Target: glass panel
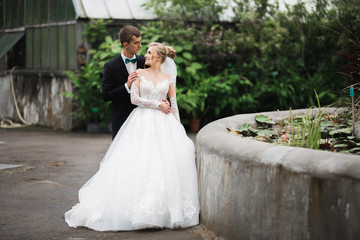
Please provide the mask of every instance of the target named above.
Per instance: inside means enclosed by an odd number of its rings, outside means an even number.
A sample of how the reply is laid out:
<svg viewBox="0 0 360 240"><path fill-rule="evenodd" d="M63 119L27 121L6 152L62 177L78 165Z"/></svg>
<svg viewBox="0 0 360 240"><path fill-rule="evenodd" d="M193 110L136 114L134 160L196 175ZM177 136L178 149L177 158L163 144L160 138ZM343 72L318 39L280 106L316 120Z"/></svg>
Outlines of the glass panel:
<svg viewBox="0 0 360 240"><path fill-rule="evenodd" d="M46 27L41 29L41 68L44 69L48 68L49 65L48 60L48 28Z"/></svg>
<svg viewBox="0 0 360 240"><path fill-rule="evenodd" d="M5 56L1 58L0 59L0 69L5 69ZM2 38L3 34L0 33L0 40ZM1 5L2 3L0 0L0 8L1 10ZM0 27L1 29L2 27L3 26Z"/></svg>
<svg viewBox="0 0 360 240"><path fill-rule="evenodd" d="M25 18L24 20L25 15L24 14L25 0L17 0L20 2L20 6L18 8L18 21L17 26L20 27L24 26L25 24Z"/></svg>
<svg viewBox="0 0 360 240"><path fill-rule="evenodd" d="M66 57L67 53L66 44L67 41L66 36L66 26L59 26L59 35L58 40L59 38L59 54L58 52L59 58L59 69L66 69Z"/></svg>
<svg viewBox="0 0 360 240"><path fill-rule="evenodd" d="M5 13L6 17L5 20L6 24L6 28L14 28L18 27L23 26L24 10L24 0L5 0ZM2 13L1 16L2 18Z"/></svg>
<svg viewBox="0 0 360 240"><path fill-rule="evenodd" d="M18 27L19 14L20 2L16 1L12 1L11 8L13 19L11 21L11 27L14 28Z"/></svg>
<svg viewBox="0 0 360 240"><path fill-rule="evenodd" d="M12 13L10 9L11 9L11 1L7 0L4 1L5 7L5 28L10 28L11 26L11 19L13 18Z"/></svg>
<svg viewBox="0 0 360 240"><path fill-rule="evenodd" d="M77 58L77 54L75 33L75 25L69 25L68 28L68 41L67 39L68 45L68 69L76 69L77 65L77 61L76 63Z"/></svg>
<svg viewBox="0 0 360 240"><path fill-rule="evenodd" d="M92 18L101 18L105 19L110 18L107 8L104 1L92 0L88 0L86 1L82 1L84 9L86 13L87 17ZM122 8L126 8L127 4L123 4Z"/></svg>
<svg viewBox="0 0 360 240"><path fill-rule="evenodd" d="M34 0L27 0L26 3L26 25L32 25L33 23L33 14Z"/></svg>
<svg viewBox="0 0 360 240"><path fill-rule="evenodd" d="M58 6L60 1L55 0L51 0L50 3L50 22L57 22L58 15L58 11L59 7Z"/></svg>
<svg viewBox="0 0 360 240"><path fill-rule="evenodd" d="M41 29L39 28L35 28L34 31L34 37L33 52L34 56L33 61L33 68L39 68L41 67L40 63L41 51Z"/></svg>
<svg viewBox="0 0 360 240"><path fill-rule="evenodd" d="M145 8L141 5L146 1L140 0L132 0L127 2L129 5L130 9L129 9L133 14L133 18L138 19L154 19L154 15L150 12L152 11L145 10ZM121 19L121 14L120 17ZM111 0L113 1L115 0Z"/></svg>
<svg viewBox="0 0 360 240"><path fill-rule="evenodd" d="M130 19L134 18L133 17L133 11L131 11L129 7L131 6L133 0L127 2L127 4L124 4L123 2L115 0L108 0L106 1L107 11L108 11L111 18Z"/></svg>
<svg viewBox="0 0 360 240"><path fill-rule="evenodd" d="M51 0L50 5L50 22L62 22L71 20L75 20L76 15L75 10L73 5L72 0L60 0L62 1Z"/></svg>
<svg viewBox="0 0 360 240"><path fill-rule="evenodd" d="M0 29L3 29L4 27L3 14L4 8L3 1L0 1Z"/></svg>
<svg viewBox="0 0 360 240"><path fill-rule="evenodd" d="M42 1L38 0L34 0L33 5L33 24L40 24L41 22L41 7L42 7L40 3Z"/></svg>
<svg viewBox="0 0 360 240"><path fill-rule="evenodd" d="M72 0L61 0L63 1L59 1L59 4L58 9L60 9L62 10L58 12L59 16L58 21L61 22L65 21L74 20L75 18L75 10L73 5Z"/></svg>
<svg viewBox="0 0 360 240"><path fill-rule="evenodd" d="M69 1L68 8L68 15L67 20L75 20L76 18L76 14L74 6L71 0L67 0Z"/></svg>
<svg viewBox="0 0 360 240"><path fill-rule="evenodd" d="M67 2L69 1L65 0L61 0L63 1L59 1L58 14L59 17L58 20L60 22L66 21L66 16L67 12L66 10Z"/></svg>
<svg viewBox="0 0 360 240"><path fill-rule="evenodd" d="M41 23L48 23L48 0L40 0L40 4L39 7L41 7Z"/></svg>
<svg viewBox="0 0 360 240"><path fill-rule="evenodd" d="M50 27L50 37L49 35L50 41L49 40L50 47L50 68L53 69L57 69L58 61L58 38L57 29L59 27L53 26L55 27Z"/></svg>
<svg viewBox="0 0 360 240"><path fill-rule="evenodd" d="M22 32L20 33L10 33L6 34L2 37L0 39L0 57L1 57L7 53L20 39L23 35L24 33Z"/></svg>
<svg viewBox="0 0 360 240"><path fill-rule="evenodd" d="M6 28L12 28L16 27L17 17L17 10L16 12L17 6L17 1L9 0L5 0L5 17L6 15L5 22ZM1 15L2 17L2 14Z"/></svg>
<svg viewBox="0 0 360 240"><path fill-rule="evenodd" d="M25 46L26 52L26 68L32 69L33 63L32 58L33 54L32 49L33 51L33 29L26 29L26 48Z"/></svg>

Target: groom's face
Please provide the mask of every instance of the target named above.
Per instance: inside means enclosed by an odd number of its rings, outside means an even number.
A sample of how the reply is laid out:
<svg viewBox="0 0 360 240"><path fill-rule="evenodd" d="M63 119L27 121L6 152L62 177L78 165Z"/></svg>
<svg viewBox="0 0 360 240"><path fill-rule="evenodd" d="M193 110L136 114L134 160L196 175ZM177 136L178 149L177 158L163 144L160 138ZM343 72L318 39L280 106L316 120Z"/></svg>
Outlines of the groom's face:
<svg viewBox="0 0 360 240"><path fill-rule="evenodd" d="M124 43L127 45L125 46L129 54L133 55L138 53L142 45L141 44L141 35L140 37L132 36L132 38L130 42L131 43Z"/></svg>

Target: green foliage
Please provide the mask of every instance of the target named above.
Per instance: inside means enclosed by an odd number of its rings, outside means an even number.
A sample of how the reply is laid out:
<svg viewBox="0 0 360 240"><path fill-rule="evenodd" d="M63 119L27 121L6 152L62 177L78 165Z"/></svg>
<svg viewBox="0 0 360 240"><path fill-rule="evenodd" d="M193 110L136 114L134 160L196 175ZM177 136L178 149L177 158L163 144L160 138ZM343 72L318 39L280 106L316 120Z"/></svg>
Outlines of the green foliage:
<svg viewBox="0 0 360 240"><path fill-rule="evenodd" d="M114 41L109 36L105 37L108 32L106 25L112 22L101 19L91 19L89 23L85 25L84 38L91 44L93 49L89 50L88 54L92 55L90 62L81 67L80 71L65 71L64 73L74 85L74 92L65 92L64 95L75 100L75 104L73 114L74 117L82 121L84 124L92 122L99 123L104 128L110 121L110 103L103 101L101 96L102 88L102 77L104 68L104 64L112 58L120 54L121 52L120 44L118 40Z"/></svg>
<svg viewBox="0 0 360 240"><path fill-rule="evenodd" d="M157 16L161 18L168 19L193 20L218 21L220 13L228 6L228 1L222 0L195 0L191 1L175 0L149 0L143 5L148 9L152 9Z"/></svg>
<svg viewBox="0 0 360 240"><path fill-rule="evenodd" d="M193 40L196 35L195 27L183 28L183 22L179 21L166 22L164 21L158 21L156 22L150 22L140 28L142 35L142 45L146 47L141 48L140 55L145 54L148 46L150 42L162 42L163 44L172 46L176 51L176 56L175 60L178 72L177 87L177 96L182 119L202 117L204 115L205 103L207 96L207 86L205 81L207 64L200 62L196 53L196 44Z"/></svg>
<svg viewBox="0 0 360 240"><path fill-rule="evenodd" d="M196 43L193 39L197 36L193 25L188 28L184 28L184 23L180 21L169 22L161 21L156 22L150 22L140 28L142 35L142 44L144 47L140 49L139 55L144 55L150 42L160 42L166 45L170 45L176 50L177 56L175 60L178 70L178 76L185 81L192 81L193 78L199 79L199 73L203 72L206 68L206 64L199 62L198 58L196 54Z"/></svg>
<svg viewBox="0 0 360 240"><path fill-rule="evenodd" d="M113 22L111 20L97 19L90 19L89 23L84 24L84 29L83 33L84 35L84 39L93 45L92 48L97 48L104 40L105 36L107 36L109 32L105 26Z"/></svg>
<svg viewBox="0 0 360 240"><path fill-rule="evenodd" d="M306 114L302 115L293 115L291 108L289 112L289 117L279 122L272 121L271 118L265 115L259 115L255 116L256 126L252 126L248 123L243 124L239 129L226 128L229 133L240 136L253 138L253 139L265 142L297 147L301 147L313 149L320 149L328 151L360 154L360 140L357 140L353 135L353 129L351 126L348 115L340 114L332 117L325 109L321 108L319 98L315 90L315 92L318 107L317 109L313 106L307 109Z"/></svg>
<svg viewBox="0 0 360 240"><path fill-rule="evenodd" d="M99 122L104 126L110 122L110 102L105 103L101 97L102 81L102 77L104 69L104 64L111 59L121 54L122 47L119 40L114 40L109 36L107 36L104 42L100 44L98 50L91 49L88 53L92 54L92 58L90 62L81 68L81 70L76 72L66 71L65 73L75 86L75 93L65 93L67 97L71 97L77 102L76 110L73 112L74 116L85 122Z"/></svg>
<svg viewBox="0 0 360 240"><path fill-rule="evenodd" d="M350 44L359 43L360 7L355 0L346 1L340 0L318 1L313 11L306 10L305 3L300 1L285 12L281 12L277 4L272 4L267 0L236 0L232 6L235 16L232 22L221 22L223 11L228 6L227 1L203 0L190 1L170 0L148 0L143 6L154 11L159 19L139 26L142 33L142 47L139 54L143 56L149 43L155 41L173 46L177 52L176 62L178 71L177 88L177 95L181 118L185 119L202 117L208 121L241 113L301 108L317 105L312 91L317 91L319 100L325 105L332 103L343 95L341 91L347 84L347 77L338 73L340 64L348 64L338 54L351 52ZM105 62L121 52L121 46L118 40L114 41L108 37L103 44L99 44L99 49L90 51L93 55L91 72L85 65L84 69L95 76L100 76ZM90 41L101 41L105 34L104 23L91 21L95 24L86 30ZM101 83L100 77L92 77L97 79L97 84ZM76 76L82 76L79 72Z"/></svg>
<svg viewBox="0 0 360 240"><path fill-rule="evenodd" d="M74 117L79 119L83 121L84 123L91 122L101 123L106 125L109 121L110 114L109 109L109 105L102 101L101 96L101 80L99 81L100 71L95 68L93 63L84 65L81 70L76 73L69 71L65 71L66 76L67 75L74 85L75 89L73 93L69 92L65 93L65 97L69 97L74 99L76 103L75 108L76 109L73 113Z"/></svg>
<svg viewBox="0 0 360 240"><path fill-rule="evenodd" d="M178 97L188 102L182 104L179 100L179 106L186 117L191 106L197 108L197 114L210 120L240 113L279 110L294 108L301 108L317 105L313 93L314 89L318 94L319 100L326 105L332 103L342 95L341 91L347 84L347 78L337 73L341 60L338 53L349 51L348 44L354 42L354 37L359 35L357 31L359 27L359 6L356 1L334 0L330 2L318 1L313 10L308 10L303 2L299 2L285 12L280 11L278 4L270 4L269 0L235 1L232 7L235 16L232 23L219 22L226 6L223 1L200 0L194 1L160 0L150 0L145 4L148 9L153 9L160 19L158 22L152 22L142 28L143 39L164 42L175 47L178 52L177 64L179 73L178 86ZM200 100L195 97L198 93ZM197 105L195 101L202 101ZM206 97L205 101L201 98Z"/></svg>
<svg viewBox="0 0 360 240"><path fill-rule="evenodd" d="M339 73L343 74L348 80L348 86L344 90L345 96L337 101L337 105L344 107L344 112L350 115L354 114L354 121L359 122L360 120L360 8L359 1L349 1L352 6L350 9L347 4L341 1L336 1L338 6L338 11L335 13L338 14L338 25L331 28L332 31L339 35L338 43L347 46L339 55L341 59L341 63L338 69ZM349 88L353 88L354 94L354 102L353 104L349 92Z"/></svg>
<svg viewBox="0 0 360 240"><path fill-rule="evenodd" d="M268 116L264 115L258 115L254 117L255 121L261 124L275 124L275 122L271 120Z"/></svg>
<svg viewBox="0 0 360 240"><path fill-rule="evenodd" d="M327 114L321 107L318 95L315 90L318 107L316 114L313 115L312 112L316 110L315 107L311 107L307 110L307 114L303 116L299 116L300 121L295 124L294 117L290 108L289 121L286 121L285 124L286 134L290 136L286 142L291 146L304 147L314 149L319 149L320 145L321 135L321 123L324 118L322 117Z"/></svg>
<svg viewBox="0 0 360 240"><path fill-rule="evenodd" d="M207 97L205 105L206 105L206 116L210 118L209 116L224 116L233 115L233 113L243 112L247 112L257 107L258 103L254 97L248 93L253 85L246 77L239 74L230 68L225 70L214 76L208 76L205 80L207 87Z"/></svg>

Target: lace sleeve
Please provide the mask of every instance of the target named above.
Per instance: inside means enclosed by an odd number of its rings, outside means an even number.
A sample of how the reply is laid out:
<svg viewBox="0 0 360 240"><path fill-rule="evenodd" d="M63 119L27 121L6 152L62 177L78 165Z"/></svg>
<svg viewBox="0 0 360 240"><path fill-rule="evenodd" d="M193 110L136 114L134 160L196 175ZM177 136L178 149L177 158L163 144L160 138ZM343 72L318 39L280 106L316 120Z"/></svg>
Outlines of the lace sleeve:
<svg viewBox="0 0 360 240"><path fill-rule="evenodd" d="M136 86L135 81L134 81L131 86L131 103L138 106L142 107L158 109L161 102L156 100L151 100L140 97L140 92L138 87Z"/></svg>
<svg viewBox="0 0 360 240"><path fill-rule="evenodd" d="M170 84L173 88L174 89L173 94L169 94L169 98L171 106L171 111L177 121L180 122L180 118L177 103L176 96L176 92L175 83L176 77L171 77Z"/></svg>

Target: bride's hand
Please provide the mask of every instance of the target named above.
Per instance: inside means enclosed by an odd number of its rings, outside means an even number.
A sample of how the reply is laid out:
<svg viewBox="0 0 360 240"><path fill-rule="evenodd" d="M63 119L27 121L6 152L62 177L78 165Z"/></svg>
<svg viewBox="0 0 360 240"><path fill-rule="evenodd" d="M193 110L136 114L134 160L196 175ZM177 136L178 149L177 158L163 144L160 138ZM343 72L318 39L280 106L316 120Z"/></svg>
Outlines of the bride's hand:
<svg viewBox="0 0 360 240"><path fill-rule="evenodd" d="M169 107L166 103L162 102L159 104L159 108L163 113L167 114L171 113L171 110L170 105Z"/></svg>

